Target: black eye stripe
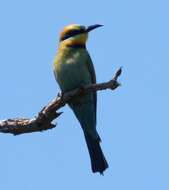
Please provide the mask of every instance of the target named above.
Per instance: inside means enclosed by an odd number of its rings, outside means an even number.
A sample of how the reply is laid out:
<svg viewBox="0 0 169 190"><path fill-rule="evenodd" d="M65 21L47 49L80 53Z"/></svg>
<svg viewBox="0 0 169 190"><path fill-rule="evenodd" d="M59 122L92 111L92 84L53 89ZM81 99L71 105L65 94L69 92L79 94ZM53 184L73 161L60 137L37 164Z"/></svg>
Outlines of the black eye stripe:
<svg viewBox="0 0 169 190"><path fill-rule="evenodd" d="M78 29L80 30L77 29L73 29L75 30L71 30L62 37L61 40L62 41L74 36L85 32L85 30L83 29Z"/></svg>

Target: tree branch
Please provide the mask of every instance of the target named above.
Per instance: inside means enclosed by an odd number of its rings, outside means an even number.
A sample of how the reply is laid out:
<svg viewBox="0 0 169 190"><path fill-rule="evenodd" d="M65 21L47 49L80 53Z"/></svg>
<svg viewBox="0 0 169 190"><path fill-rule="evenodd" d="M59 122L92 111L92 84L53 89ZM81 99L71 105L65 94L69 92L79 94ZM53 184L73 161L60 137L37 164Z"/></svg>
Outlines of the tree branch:
<svg viewBox="0 0 169 190"><path fill-rule="evenodd" d="M86 93L92 91L96 91L109 89L114 90L120 85L117 80L120 75L121 75L122 69L120 69L122 68L118 69L113 78L113 79L107 82L103 83L87 85L83 87L72 90L63 94L58 94L58 96L53 100L38 113L38 115L31 119L25 118L19 118L3 120L0 121L0 132L3 133L10 133L14 135L20 135L18 134L28 133L47 130L56 127L56 125L51 122L62 114L62 112L55 112L58 110L71 100L73 97L83 95L81 94Z"/></svg>

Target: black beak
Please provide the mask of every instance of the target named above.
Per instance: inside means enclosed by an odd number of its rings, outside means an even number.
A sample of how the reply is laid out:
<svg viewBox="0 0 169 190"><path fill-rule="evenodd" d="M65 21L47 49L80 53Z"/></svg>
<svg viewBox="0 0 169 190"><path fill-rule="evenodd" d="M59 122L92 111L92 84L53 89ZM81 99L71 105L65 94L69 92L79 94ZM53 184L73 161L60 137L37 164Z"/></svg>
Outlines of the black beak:
<svg viewBox="0 0 169 190"><path fill-rule="evenodd" d="M102 27L104 25L96 24L94 25L88 26L86 30L86 32L89 32L99 27Z"/></svg>

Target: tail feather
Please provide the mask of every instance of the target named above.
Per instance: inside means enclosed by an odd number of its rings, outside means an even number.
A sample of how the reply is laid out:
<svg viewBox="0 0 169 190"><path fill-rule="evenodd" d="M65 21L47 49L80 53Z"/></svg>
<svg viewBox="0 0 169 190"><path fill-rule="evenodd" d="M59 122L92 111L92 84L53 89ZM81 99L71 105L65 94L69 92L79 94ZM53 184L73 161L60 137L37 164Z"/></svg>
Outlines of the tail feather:
<svg viewBox="0 0 169 190"><path fill-rule="evenodd" d="M100 138L96 130L96 126L95 109L94 104L92 104L87 98L87 102L83 103L76 104L79 102L69 103L70 107L71 107L80 123L83 130L89 153L91 162L91 167L93 172L100 172L100 174L104 174L103 173L108 167L108 165L100 146Z"/></svg>
<svg viewBox="0 0 169 190"><path fill-rule="evenodd" d="M100 174L104 174L103 173L106 169L107 167L108 169L108 164L105 158L100 145L100 140L98 139L93 139L91 135L86 133L84 133L86 142L87 144L88 149L90 157L92 170L95 174L95 172L100 172Z"/></svg>

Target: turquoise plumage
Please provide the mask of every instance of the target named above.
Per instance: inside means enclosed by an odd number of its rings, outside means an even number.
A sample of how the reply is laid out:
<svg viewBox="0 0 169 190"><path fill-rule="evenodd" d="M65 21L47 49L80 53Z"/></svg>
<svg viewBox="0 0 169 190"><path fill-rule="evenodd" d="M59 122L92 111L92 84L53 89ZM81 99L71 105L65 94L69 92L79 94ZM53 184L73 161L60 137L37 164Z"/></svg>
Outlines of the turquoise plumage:
<svg viewBox="0 0 169 190"><path fill-rule="evenodd" d="M84 26L76 25L70 25L65 28L61 34L60 39L60 43L57 55L54 62L54 73L57 81L63 93L79 87L85 85L96 83L96 77L94 67L91 59L87 50L85 46L88 36L88 32L102 25L96 25L90 26L87 30ZM84 134L88 148L91 160L92 172L98 172L102 173L108 166L108 165L102 152L100 145L100 138L97 132L96 127L96 113L97 97L96 92L91 92L75 98L69 103L69 105L79 121L84 132Z"/></svg>

